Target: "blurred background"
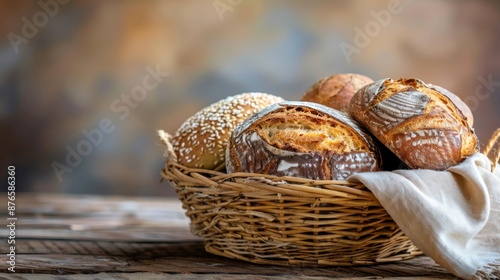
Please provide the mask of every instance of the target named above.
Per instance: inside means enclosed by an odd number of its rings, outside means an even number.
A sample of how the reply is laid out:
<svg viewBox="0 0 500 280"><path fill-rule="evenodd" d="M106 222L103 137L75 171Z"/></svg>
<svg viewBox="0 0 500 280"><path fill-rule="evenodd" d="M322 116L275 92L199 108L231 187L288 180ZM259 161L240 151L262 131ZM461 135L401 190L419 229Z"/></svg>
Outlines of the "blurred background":
<svg viewBox="0 0 500 280"><path fill-rule="evenodd" d="M295 101L318 79L332 74L353 72L369 76L373 79L407 77L416 77L447 88L464 99L475 115L475 129L483 145L500 125L500 1L455 1L451 0L303 1L222 0L196 1L73 1L65 0L15 1L1 0L0 5L0 116L2 182L10 164L16 167L17 191L158 196L174 194L167 184L159 182L163 151L156 137L156 129L174 133L184 120L205 106L231 95L254 91L267 92Z"/></svg>

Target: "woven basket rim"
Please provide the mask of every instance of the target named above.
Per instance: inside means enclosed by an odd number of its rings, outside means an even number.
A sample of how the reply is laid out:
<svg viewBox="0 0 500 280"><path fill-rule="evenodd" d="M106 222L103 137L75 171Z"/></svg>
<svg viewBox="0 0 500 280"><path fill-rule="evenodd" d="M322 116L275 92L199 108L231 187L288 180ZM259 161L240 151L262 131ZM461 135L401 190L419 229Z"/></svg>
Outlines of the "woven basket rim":
<svg viewBox="0 0 500 280"><path fill-rule="evenodd" d="M162 178L167 179L171 176L187 181L197 179L206 187L213 188L219 190L235 190L247 192L269 192L278 193L282 195L290 195L310 197L318 197L328 198L337 197L353 199L374 200L378 201L372 192L367 189L361 182L353 182L334 180L316 180L287 176L279 176L240 172L229 174L217 171L190 168L175 162L169 161L166 164L166 168L162 170ZM244 183L246 184L228 184L228 182ZM166 175L168 169L170 174Z"/></svg>

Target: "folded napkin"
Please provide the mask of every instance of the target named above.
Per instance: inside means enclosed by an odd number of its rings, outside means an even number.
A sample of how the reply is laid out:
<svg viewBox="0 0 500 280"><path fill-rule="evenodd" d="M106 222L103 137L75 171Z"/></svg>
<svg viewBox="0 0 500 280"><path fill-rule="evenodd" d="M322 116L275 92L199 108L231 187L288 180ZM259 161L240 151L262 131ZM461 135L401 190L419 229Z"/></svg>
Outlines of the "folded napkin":
<svg viewBox="0 0 500 280"><path fill-rule="evenodd" d="M446 171L418 170L401 170L390 172L379 172L359 173L351 176L348 181L361 181L367 188L371 190L400 228L421 251L458 277L466 279L500 279L500 168L496 168L492 174L491 169L491 163L485 155L477 153L456 166L450 168Z"/></svg>

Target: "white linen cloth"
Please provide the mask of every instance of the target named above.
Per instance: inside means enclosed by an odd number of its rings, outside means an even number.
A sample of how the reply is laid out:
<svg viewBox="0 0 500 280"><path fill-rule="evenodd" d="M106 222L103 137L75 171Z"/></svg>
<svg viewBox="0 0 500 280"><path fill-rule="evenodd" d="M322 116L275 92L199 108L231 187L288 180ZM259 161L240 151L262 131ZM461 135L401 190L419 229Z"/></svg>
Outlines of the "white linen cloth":
<svg viewBox="0 0 500 280"><path fill-rule="evenodd" d="M348 181L360 181L373 192L382 205L402 230L419 249L453 274L464 279L500 279L500 167L496 168L494 173L491 172L491 163L485 155L478 153L471 156L458 165L450 168L446 171L420 170L400 170L389 172L377 172L359 173L351 176Z"/></svg>

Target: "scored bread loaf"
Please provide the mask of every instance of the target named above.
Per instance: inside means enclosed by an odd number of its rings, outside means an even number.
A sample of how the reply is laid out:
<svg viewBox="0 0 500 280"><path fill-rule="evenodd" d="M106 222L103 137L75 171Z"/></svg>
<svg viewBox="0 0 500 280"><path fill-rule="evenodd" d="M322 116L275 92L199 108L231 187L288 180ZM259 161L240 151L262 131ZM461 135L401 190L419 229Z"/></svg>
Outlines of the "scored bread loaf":
<svg viewBox="0 0 500 280"><path fill-rule="evenodd" d="M411 168L443 170L460 162L466 157L477 152L478 140L467 118L450 97L434 86L426 85L422 80L411 78L404 78L399 80L385 79L379 80L360 89L352 98L349 111L352 117L365 126L381 143L385 145Z"/></svg>
<svg viewBox="0 0 500 280"><path fill-rule="evenodd" d="M348 112L350 101L353 95L362 87L373 82L374 81L370 78L361 74L348 73L344 74L338 74L323 78L314 83L306 92L302 97L301 101L315 102L341 111Z"/></svg>
<svg viewBox="0 0 500 280"><path fill-rule="evenodd" d="M175 134L172 141L172 145L177 155L178 162L187 167L219 170L224 168L225 164L225 151L228 140L236 125L255 113L274 103L283 101L283 98L264 93L245 93L228 97L205 108L189 118L182 124Z"/></svg>
<svg viewBox="0 0 500 280"><path fill-rule="evenodd" d="M320 104L309 102L293 102L289 101L272 105L254 115L238 125L229 141L226 152L226 169L228 173L237 172L243 172L300 177L318 180L344 180L355 172L379 171L381 166L379 151L370 135L355 121L346 114Z"/></svg>

